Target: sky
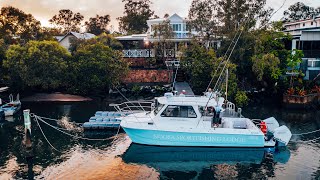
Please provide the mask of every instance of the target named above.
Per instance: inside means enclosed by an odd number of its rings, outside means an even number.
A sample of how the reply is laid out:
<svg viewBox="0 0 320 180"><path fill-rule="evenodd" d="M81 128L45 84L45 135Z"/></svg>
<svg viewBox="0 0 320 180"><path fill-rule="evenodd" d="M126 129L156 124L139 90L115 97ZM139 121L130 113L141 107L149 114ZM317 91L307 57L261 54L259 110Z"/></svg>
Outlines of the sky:
<svg viewBox="0 0 320 180"><path fill-rule="evenodd" d="M96 14L100 15L104 15L109 14L111 17L111 25L113 26L113 30L117 30L118 26L118 21L115 19L123 15L124 7L124 3L120 0L0 0L0 7L6 6L10 5L20 9L27 13L32 14L36 19L40 20L43 26L48 26L50 25L48 21L51 18L61 9L69 9L75 12L80 12L85 18L85 20L95 16ZM155 11L155 14L161 17L167 12L170 16L175 13L183 17L187 17L189 8L191 4L192 0L151 0L153 3L151 9ZM314 7L320 7L320 0L267 0L267 7L278 9L285 1L285 5L273 16L272 20L279 20L282 16L284 10L288 9L289 6L297 2L301 1L305 3L306 5Z"/></svg>

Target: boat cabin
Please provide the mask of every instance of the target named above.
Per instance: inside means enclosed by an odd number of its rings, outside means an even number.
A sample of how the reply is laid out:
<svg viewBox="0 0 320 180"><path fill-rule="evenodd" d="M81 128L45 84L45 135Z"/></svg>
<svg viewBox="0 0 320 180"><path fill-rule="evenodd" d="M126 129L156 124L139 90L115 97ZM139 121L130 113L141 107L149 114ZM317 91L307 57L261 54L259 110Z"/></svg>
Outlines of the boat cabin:
<svg viewBox="0 0 320 180"><path fill-rule="evenodd" d="M157 126L162 127L176 127L183 128L181 127L196 128L202 127L209 128L219 128L242 129L255 129L256 127L250 119L245 118L241 118L239 114L233 110L223 108L224 104L224 97L214 98L209 100L209 97L204 96L194 97L177 96L169 95L165 95L167 96L157 98L154 104L154 110L149 114L152 120Z"/></svg>

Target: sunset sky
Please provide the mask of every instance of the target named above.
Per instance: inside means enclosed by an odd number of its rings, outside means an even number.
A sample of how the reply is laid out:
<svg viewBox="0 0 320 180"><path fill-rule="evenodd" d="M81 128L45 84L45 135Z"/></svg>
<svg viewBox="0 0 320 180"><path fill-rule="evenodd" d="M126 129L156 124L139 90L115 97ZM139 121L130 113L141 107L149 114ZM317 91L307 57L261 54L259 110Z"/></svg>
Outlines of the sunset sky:
<svg viewBox="0 0 320 180"><path fill-rule="evenodd" d="M85 20L97 14L102 15L109 14L111 17L111 25L113 25L115 30L118 28L118 23L116 19L117 17L122 16L124 8L124 3L120 0L0 0L0 6L6 6L10 5L18 8L24 11L24 12L33 14L35 18L41 21L42 25L46 26L50 25L49 24L48 20L61 9L70 9L74 12L79 12L85 16ZM152 0L153 3L151 8L153 9L158 16L162 17L166 13L170 14L176 13L183 17L187 16L190 4L191 4L192 0ZM300 0L286 0L284 7L276 14L274 15L273 19L280 19L282 16L284 10L285 10L292 4ZM280 7L285 0L267 0L267 6L276 9ZM314 7L320 7L320 0L303 0L304 4Z"/></svg>

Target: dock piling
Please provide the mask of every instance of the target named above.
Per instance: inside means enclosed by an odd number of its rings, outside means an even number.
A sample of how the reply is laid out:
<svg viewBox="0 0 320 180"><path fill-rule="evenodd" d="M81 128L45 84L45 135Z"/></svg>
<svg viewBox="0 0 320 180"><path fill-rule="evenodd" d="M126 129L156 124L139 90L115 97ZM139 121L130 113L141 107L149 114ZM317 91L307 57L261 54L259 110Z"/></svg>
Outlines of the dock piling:
<svg viewBox="0 0 320 180"><path fill-rule="evenodd" d="M30 114L30 110L28 109L23 111L24 121L25 129L25 133L27 133L28 129L30 134L31 134L31 127Z"/></svg>

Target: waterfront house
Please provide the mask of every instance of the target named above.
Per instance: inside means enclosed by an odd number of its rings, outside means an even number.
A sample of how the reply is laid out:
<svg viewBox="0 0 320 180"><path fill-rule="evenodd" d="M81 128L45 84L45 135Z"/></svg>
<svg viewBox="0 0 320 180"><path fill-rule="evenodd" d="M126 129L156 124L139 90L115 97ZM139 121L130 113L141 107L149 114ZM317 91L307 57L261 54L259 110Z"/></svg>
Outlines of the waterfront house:
<svg viewBox="0 0 320 180"><path fill-rule="evenodd" d="M80 33L74 32L70 32L65 35L61 37L62 36L56 36L56 38L61 46L62 46L69 50L72 40L73 39L90 39L95 37L95 35L90 33Z"/></svg>
<svg viewBox="0 0 320 180"><path fill-rule="evenodd" d="M177 14L166 17L147 20L148 30L145 34L135 34L116 37L123 45L123 57L131 63L131 70L128 77L125 81L128 82L138 82L142 83L147 82L155 82L168 83L172 82L174 73L173 70L179 66L179 58L182 54L177 50L180 44L187 46L192 40L195 37L200 38L199 33L192 29L188 28L188 19L182 17ZM170 42L165 45L165 49L159 54L155 49L154 44L163 40L165 40L155 36L155 27L161 24L166 21L167 21L171 27L173 34L170 38L165 39L166 42ZM221 44L221 40L213 40L206 44L207 47L219 48ZM163 61L154 63L154 59L160 55ZM178 73L178 79L183 76L181 70ZM164 67L161 69L161 64Z"/></svg>
<svg viewBox="0 0 320 180"><path fill-rule="evenodd" d="M316 78L320 73L320 14L310 19L301 20L297 21L289 21L284 23L283 28L284 26L284 31L289 33L293 36L292 43L292 49L298 49L303 51L304 55L303 61L300 66L300 68L305 75L305 80L312 80Z"/></svg>

